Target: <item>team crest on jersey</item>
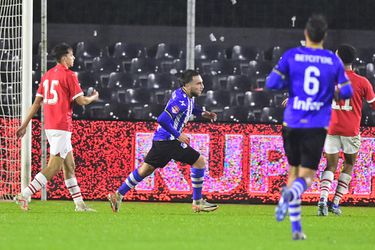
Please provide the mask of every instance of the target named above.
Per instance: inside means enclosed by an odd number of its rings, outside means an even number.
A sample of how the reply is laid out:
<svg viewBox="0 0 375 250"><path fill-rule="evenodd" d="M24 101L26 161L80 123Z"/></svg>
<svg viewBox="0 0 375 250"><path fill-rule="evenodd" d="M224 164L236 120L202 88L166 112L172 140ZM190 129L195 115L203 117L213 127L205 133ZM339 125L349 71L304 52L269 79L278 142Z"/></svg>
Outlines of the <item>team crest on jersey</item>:
<svg viewBox="0 0 375 250"><path fill-rule="evenodd" d="M180 110L178 106L176 105L177 106L173 106L172 109L172 113L177 114L179 111Z"/></svg>

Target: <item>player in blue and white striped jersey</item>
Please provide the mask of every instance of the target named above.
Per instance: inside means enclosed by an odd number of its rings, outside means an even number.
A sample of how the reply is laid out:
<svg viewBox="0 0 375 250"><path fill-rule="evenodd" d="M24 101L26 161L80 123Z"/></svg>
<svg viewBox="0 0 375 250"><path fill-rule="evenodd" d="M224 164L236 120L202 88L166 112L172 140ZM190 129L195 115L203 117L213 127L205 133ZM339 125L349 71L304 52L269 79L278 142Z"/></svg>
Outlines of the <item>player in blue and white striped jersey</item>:
<svg viewBox="0 0 375 250"><path fill-rule="evenodd" d="M189 120L191 115L201 116L212 121L216 120L217 114L199 109L194 106L194 98L200 96L204 88L203 80L197 71L191 70L186 70L183 75L182 80L183 86L173 92L172 96L161 115L157 119L159 125L154 135L152 146L146 157L142 166L132 172L116 192L107 195L113 211L118 213L121 202L126 193L133 188L146 177L153 173L156 168L162 168L167 165L171 159L192 165L191 172L191 176L193 191L193 199L192 208L194 212L208 212L216 210L219 206L209 203L202 198L202 191L206 161L200 154L189 145L189 137L181 131Z"/></svg>

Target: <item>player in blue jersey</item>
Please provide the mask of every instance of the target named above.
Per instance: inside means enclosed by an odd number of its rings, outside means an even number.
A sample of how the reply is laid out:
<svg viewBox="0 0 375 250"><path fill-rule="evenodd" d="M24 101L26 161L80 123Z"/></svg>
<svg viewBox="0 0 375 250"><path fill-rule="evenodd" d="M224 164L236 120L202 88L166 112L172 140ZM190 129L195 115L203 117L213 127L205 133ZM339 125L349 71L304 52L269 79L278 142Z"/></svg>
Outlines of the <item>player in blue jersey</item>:
<svg viewBox="0 0 375 250"><path fill-rule="evenodd" d="M287 186L282 189L281 196L275 212L277 221L283 221L288 211L292 227L292 240L304 240L307 236L302 232L301 219L301 195L310 187L315 176L321 156L331 115L332 97L343 99L352 97L352 87L345 73L344 67L341 61L333 52L323 49L323 43L327 30L327 24L323 16L316 15L309 18L304 32L307 46L294 48L285 52L267 79L266 85L267 89L282 89L287 88L289 92L289 99L286 105L282 132L285 152L290 166Z"/></svg>
<svg viewBox="0 0 375 250"><path fill-rule="evenodd" d="M193 191L193 199L192 208L194 212L208 212L216 210L219 206L209 203L202 198L202 191L206 161L196 150L189 146L189 137L182 131L185 125L189 120L191 115L201 116L212 121L216 120L217 116L215 113L202 110L194 106L194 98L200 96L204 87L203 80L197 71L191 70L186 70L183 75L182 80L183 86L172 93L172 96L165 108L157 120L159 125L153 137L152 147L146 156L141 167L133 171L115 193L108 194L108 199L114 212L118 212L120 207L121 202L126 193L133 188L146 177L153 173L156 168L162 168L167 165L171 159L192 165L191 172L191 176Z"/></svg>

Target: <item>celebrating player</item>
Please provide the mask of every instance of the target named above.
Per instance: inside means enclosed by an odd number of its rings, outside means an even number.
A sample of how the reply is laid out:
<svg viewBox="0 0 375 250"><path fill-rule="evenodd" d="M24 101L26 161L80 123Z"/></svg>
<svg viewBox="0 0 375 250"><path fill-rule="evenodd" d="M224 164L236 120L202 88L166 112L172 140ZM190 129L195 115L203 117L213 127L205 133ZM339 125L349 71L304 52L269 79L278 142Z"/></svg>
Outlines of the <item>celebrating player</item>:
<svg viewBox="0 0 375 250"><path fill-rule="evenodd" d="M333 101L332 108L332 116L325 144L325 149L327 161L327 166L322 175L321 182L321 193L320 200L318 204L318 216L328 216L328 210L339 216L342 212L339 206L340 200L344 194L348 193L348 187L351 180L353 167L356 160L360 145L360 135L359 131L362 112L362 101L364 97L373 109L375 109L375 95L372 87L369 81L365 78L355 73L352 69L352 64L355 58L355 49L350 45L345 44L340 46L336 52L343 62L345 66L346 73L351 81L353 89L353 96L349 99L338 101ZM338 163L340 149L342 149L345 157L343 168L338 179L338 183L333 201L334 202L327 205L328 195Z"/></svg>
<svg viewBox="0 0 375 250"><path fill-rule="evenodd" d="M76 74L69 69L74 63L75 59L72 48L68 45L63 43L58 45L54 49L54 53L57 63L57 65L45 73L41 80L34 102L26 118L17 132L17 136L20 138L26 133L26 129L31 119L39 109L43 101L45 120L45 131L50 147L50 158L47 167L37 174L31 183L16 197L16 201L23 210L29 210L28 201L31 196L38 191L54 176L63 168L65 183L74 201L76 211L95 211L84 204L79 185L75 176L75 164L73 155L71 142L72 126L72 116L73 100L80 105L87 105L97 100L99 95L95 90L90 96L84 96L79 84Z"/></svg>
<svg viewBox="0 0 375 250"><path fill-rule="evenodd" d="M199 109L194 106L194 98L200 96L204 87L202 79L198 72L191 70L186 70L183 75L182 80L183 86L173 92L171 97L164 110L156 121L160 124L154 134L152 147L146 156L142 165L131 173L115 193L108 194L108 198L113 211L118 212L123 198L129 190L133 188L146 177L153 173L156 168L163 168L171 159L192 165L191 172L191 176L193 191L193 199L192 208L194 212L208 212L216 210L219 206L209 203L202 198L202 189L206 162L204 158L195 150L189 145L189 138L182 130L192 114L203 117L212 121L216 120L217 114Z"/></svg>
<svg viewBox="0 0 375 250"><path fill-rule="evenodd" d="M285 52L267 79L266 86L270 89L289 89L289 99L286 106L282 131L285 152L290 166L289 170L288 185L282 189L281 196L275 212L277 221L283 221L289 209L289 213L292 229L292 240L304 240L307 236L302 232L301 217L301 196L311 185L319 164L330 119L332 101L335 91L335 84L338 83L337 96L345 99L351 97L352 89L341 61L334 53L323 49L323 43L327 30L327 24L323 16L315 15L309 18L304 32L306 41L306 47L298 47Z"/></svg>

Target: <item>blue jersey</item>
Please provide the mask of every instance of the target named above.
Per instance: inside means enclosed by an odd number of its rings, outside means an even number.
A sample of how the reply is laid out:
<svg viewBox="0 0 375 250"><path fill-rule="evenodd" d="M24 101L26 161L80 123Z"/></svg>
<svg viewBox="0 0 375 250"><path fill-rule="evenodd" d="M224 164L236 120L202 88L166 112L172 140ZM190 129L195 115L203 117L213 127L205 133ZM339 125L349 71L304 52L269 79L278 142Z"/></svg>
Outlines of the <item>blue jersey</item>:
<svg viewBox="0 0 375 250"><path fill-rule="evenodd" d="M350 83L347 76L342 62L333 52L322 49L316 49L305 47L298 47L285 52L271 74L277 74L284 80L279 84L275 84L267 81L267 87L276 89L289 88L289 97L286 108L284 112L284 125L293 128L319 128L328 127L331 115L331 106L336 84L343 85Z"/></svg>
<svg viewBox="0 0 375 250"><path fill-rule="evenodd" d="M194 106L194 98L190 98L184 91L181 87L173 92L171 98L167 104L164 111L172 118L171 122L171 126L180 133L181 133L184 127L189 120L193 112ZM174 140L178 139L160 125L159 125L156 131L155 131L153 140L156 141Z"/></svg>

